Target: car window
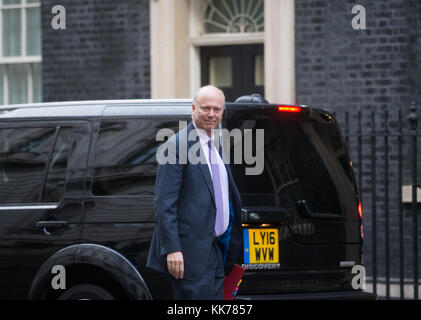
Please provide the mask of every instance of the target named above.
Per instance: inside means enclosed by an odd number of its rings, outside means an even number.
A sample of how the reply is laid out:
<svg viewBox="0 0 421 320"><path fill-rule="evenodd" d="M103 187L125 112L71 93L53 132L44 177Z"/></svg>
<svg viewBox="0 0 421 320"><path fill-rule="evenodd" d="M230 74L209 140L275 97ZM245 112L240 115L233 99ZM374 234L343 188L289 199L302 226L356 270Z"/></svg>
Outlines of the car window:
<svg viewBox="0 0 421 320"><path fill-rule="evenodd" d="M94 166L94 174L92 188L92 194L98 196L106 196L125 195L132 196L153 195L157 168L156 153L157 149L160 144L156 140L156 135L159 130L167 127L175 132L179 132L179 123L177 119L141 118L138 119L127 119L105 120L101 121L100 128L96 144Z"/></svg>
<svg viewBox="0 0 421 320"><path fill-rule="evenodd" d="M20 127L18 128L6 128L0 129L0 204L38 203L41 201L41 193L45 175L50 154L54 144L55 138L56 127Z"/></svg>
<svg viewBox="0 0 421 320"><path fill-rule="evenodd" d="M59 129L53 151L52 152L48 164L48 168L43 193L42 202L59 202L64 192L66 177L68 161L69 156L73 142L73 128L69 127L64 127Z"/></svg>
<svg viewBox="0 0 421 320"><path fill-rule="evenodd" d="M346 154L337 152L344 149L341 139L331 129L309 121L283 120L277 114L265 116L260 119L249 119L244 113L237 118L233 117L226 122L229 130L234 128L253 129L253 133L258 129L264 129L264 169L261 175L245 175L246 164L232 164L231 167L242 197L243 205L247 207L281 207L286 210L295 210L298 201L305 200L312 212L328 214L342 214L338 193L339 188L351 188L347 192L353 195L356 190L352 190L353 183L345 183L353 178L349 175L349 164L345 163ZM257 149L253 144L253 153Z"/></svg>

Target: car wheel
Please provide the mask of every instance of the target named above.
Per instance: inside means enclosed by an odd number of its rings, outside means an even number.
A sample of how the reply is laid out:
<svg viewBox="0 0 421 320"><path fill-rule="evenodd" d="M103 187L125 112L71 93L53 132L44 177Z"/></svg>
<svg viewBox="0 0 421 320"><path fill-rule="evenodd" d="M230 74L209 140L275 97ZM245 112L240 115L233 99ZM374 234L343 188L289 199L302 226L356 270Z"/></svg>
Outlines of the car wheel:
<svg viewBox="0 0 421 320"><path fill-rule="evenodd" d="M70 288L66 290L63 294L58 297L58 300L116 300L108 291L101 287L96 285L88 284L81 284Z"/></svg>

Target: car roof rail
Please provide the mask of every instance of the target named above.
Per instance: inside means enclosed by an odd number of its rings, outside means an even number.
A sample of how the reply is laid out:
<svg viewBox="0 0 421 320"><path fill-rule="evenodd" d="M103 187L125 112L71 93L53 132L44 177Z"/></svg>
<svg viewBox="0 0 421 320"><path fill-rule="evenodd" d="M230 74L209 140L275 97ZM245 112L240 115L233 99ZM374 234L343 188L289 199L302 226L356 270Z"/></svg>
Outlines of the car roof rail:
<svg viewBox="0 0 421 320"><path fill-rule="evenodd" d="M263 98L260 94L255 93L250 95L245 95L240 97L235 100L236 103L268 103L268 101Z"/></svg>

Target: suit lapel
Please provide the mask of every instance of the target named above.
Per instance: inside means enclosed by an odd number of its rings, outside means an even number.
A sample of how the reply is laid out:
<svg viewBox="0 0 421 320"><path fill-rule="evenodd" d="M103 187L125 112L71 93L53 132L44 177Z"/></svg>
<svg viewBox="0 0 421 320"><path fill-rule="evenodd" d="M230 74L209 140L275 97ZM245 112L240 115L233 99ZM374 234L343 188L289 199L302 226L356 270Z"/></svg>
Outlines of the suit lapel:
<svg viewBox="0 0 421 320"><path fill-rule="evenodd" d="M199 163L199 168L203 178L204 178L205 181L210 192L214 203L215 203L214 192L213 184L209 170L209 168L207 164L203 164Z"/></svg>
<svg viewBox="0 0 421 320"><path fill-rule="evenodd" d="M214 203L215 203L214 196L214 191L213 184L209 170L209 168L206 162L204 163L198 162L198 167L202 177L204 180L208 188ZM192 141L188 140L188 151L195 143L199 143L202 156L204 151L201 146L199 136L197 135L195 141ZM189 135L190 131L195 129L193 122L190 122L188 126L188 130L187 135Z"/></svg>
<svg viewBox="0 0 421 320"><path fill-rule="evenodd" d="M240 194L233 178L230 168L229 164L225 164L226 169L228 178L229 190L229 197L230 201L232 201L234 207L237 207L236 204L239 203L240 199L241 199Z"/></svg>

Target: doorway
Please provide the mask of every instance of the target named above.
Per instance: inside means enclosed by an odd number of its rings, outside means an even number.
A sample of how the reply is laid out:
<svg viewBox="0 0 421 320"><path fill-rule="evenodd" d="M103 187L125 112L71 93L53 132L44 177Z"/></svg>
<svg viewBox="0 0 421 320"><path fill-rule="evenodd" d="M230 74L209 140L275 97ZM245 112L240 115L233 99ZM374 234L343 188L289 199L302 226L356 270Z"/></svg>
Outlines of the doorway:
<svg viewBox="0 0 421 320"><path fill-rule="evenodd" d="M241 45L201 47L201 86L211 84L223 90L227 102L235 101L239 96L255 93L261 94L264 97L264 58L263 43L256 45Z"/></svg>

